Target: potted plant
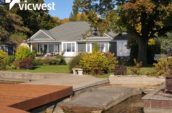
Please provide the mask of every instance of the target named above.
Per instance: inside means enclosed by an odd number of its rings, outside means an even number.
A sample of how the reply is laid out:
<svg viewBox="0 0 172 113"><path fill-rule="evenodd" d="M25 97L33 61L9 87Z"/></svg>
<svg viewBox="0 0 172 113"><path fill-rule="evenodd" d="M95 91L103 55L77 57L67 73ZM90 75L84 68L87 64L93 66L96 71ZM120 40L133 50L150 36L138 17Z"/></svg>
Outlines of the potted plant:
<svg viewBox="0 0 172 113"><path fill-rule="evenodd" d="M166 91L172 93L172 57L169 57L168 60L168 66L167 64L168 68L166 79Z"/></svg>

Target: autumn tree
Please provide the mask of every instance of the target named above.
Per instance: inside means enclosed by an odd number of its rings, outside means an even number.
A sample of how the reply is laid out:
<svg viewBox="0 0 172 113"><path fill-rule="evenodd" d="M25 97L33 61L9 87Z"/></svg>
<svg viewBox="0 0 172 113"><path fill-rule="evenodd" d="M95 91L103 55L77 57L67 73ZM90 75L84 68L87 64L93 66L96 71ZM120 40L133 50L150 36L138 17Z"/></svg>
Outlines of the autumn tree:
<svg viewBox="0 0 172 113"><path fill-rule="evenodd" d="M158 38L159 42L160 40L161 46L161 50L163 53L167 53L171 52L172 55L172 32L167 32L169 33L165 33L167 34L163 36Z"/></svg>
<svg viewBox="0 0 172 113"><path fill-rule="evenodd" d="M153 38L161 34L163 34L169 30L171 30L171 26L169 23L170 20L172 23L172 20L168 19L172 16L171 9L171 4L172 4L171 0L165 0L167 1L161 0L156 1L154 0L130 0L129 2L125 2L122 6L122 18L125 25L127 26L128 30L130 30L138 35L138 58L139 61L143 62L144 65L148 64L147 63L147 56L149 56L149 54L147 51L148 43L149 39Z"/></svg>
<svg viewBox="0 0 172 113"><path fill-rule="evenodd" d="M81 3L81 1L79 0L74 0L72 10L70 17L70 21L88 21L88 15L87 15L84 13L80 12L80 7L79 7Z"/></svg>
<svg viewBox="0 0 172 113"><path fill-rule="evenodd" d="M172 1L170 0L119 0L79 0L82 2L81 3L80 7L83 12L88 12L93 11L97 14L100 19L106 19L105 17L113 11L117 11L117 15L119 16L119 21L116 22L124 25L123 26L128 29L126 30L129 32L135 33L136 34L138 38L136 39L138 43L138 60L142 62L143 66L147 64L147 58L149 54L147 50L149 38L153 38L164 34L172 28L172 17ZM113 20L114 22L116 18L109 18Z"/></svg>

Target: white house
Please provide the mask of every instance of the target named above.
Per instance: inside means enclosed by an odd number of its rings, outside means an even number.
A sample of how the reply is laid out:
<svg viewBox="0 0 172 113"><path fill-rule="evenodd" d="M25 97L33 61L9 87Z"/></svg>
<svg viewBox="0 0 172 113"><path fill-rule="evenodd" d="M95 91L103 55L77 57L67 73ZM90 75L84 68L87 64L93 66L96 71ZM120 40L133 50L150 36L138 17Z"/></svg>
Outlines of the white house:
<svg viewBox="0 0 172 113"><path fill-rule="evenodd" d="M83 52L87 52L91 53L92 52L93 44L96 43L98 44L101 52L111 52L115 53L118 57L125 57L129 56L131 50L127 48L127 42L128 34L121 34L121 35L110 32L106 34L103 35L105 36L97 36L90 33L90 26L91 25L86 22L70 22L56 27L50 30L40 30L27 40L27 42L30 46L31 50L32 50L36 51L38 55L54 55L58 54L62 55L67 58L70 58L75 56Z"/></svg>

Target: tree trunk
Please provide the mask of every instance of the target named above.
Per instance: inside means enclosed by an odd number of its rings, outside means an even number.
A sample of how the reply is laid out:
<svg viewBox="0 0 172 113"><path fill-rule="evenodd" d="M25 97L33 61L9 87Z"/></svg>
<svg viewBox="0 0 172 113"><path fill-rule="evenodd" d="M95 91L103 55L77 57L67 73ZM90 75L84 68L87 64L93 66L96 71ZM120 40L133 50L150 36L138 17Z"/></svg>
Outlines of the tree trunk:
<svg viewBox="0 0 172 113"><path fill-rule="evenodd" d="M138 44L138 61L141 62L142 62L142 66L146 66L147 64L147 45L148 41L147 38L141 37L139 37Z"/></svg>

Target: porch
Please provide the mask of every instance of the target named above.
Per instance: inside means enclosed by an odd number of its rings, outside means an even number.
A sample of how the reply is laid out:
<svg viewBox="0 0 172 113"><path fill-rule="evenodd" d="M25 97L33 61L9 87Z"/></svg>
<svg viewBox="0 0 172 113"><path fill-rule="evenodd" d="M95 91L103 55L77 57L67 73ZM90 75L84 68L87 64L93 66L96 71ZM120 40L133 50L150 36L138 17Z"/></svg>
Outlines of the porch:
<svg viewBox="0 0 172 113"><path fill-rule="evenodd" d="M39 56L49 56L62 55L61 47L61 43L60 42L56 42L52 43L53 42L49 43L31 43L29 44L31 51L37 52L36 53L36 55Z"/></svg>

